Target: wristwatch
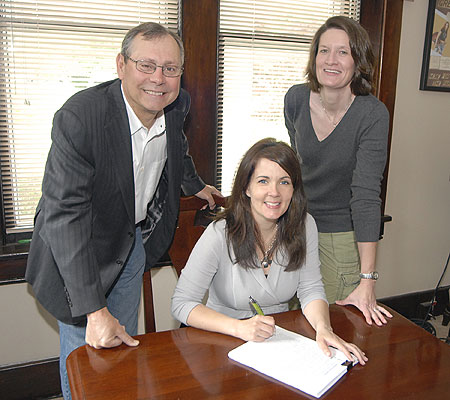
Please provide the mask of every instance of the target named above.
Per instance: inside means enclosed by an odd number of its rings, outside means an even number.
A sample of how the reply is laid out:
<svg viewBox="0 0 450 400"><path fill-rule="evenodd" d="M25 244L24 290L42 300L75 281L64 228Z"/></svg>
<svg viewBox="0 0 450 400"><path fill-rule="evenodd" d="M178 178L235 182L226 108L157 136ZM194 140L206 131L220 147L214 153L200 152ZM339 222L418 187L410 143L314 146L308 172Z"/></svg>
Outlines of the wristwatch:
<svg viewBox="0 0 450 400"><path fill-rule="evenodd" d="M374 272L366 273L360 273L359 276L362 279L368 279L377 280L379 277L379 275L377 271L372 271Z"/></svg>

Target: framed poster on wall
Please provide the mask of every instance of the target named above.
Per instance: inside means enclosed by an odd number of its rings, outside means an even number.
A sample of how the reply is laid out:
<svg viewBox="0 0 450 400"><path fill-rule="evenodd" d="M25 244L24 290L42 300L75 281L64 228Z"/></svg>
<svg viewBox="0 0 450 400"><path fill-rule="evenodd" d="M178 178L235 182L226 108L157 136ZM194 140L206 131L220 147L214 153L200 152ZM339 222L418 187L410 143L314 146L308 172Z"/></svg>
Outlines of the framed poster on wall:
<svg viewBox="0 0 450 400"><path fill-rule="evenodd" d="M429 0L425 38L422 68L420 83L420 90L445 91L450 91L450 39L449 35L450 17L450 0Z"/></svg>

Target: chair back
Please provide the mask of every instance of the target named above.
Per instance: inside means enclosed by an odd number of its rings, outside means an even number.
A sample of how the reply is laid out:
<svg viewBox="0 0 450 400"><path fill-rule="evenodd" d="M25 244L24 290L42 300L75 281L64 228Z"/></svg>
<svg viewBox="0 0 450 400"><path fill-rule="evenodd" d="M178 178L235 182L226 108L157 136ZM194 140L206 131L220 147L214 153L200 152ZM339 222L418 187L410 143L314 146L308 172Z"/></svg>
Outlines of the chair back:
<svg viewBox="0 0 450 400"><path fill-rule="evenodd" d="M193 248L207 226L212 220L214 212L209 209L207 201L194 196L180 197L180 207L177 225L172 243L168 251L171 262L179 277L186 263ZM145 328L146 333L155 332L156 330L153 299L153 294L151 282L151 271L144 272L143 283L143 293ZM218 208L225 206L227 198L220 197L213 195Z"/></svg>
<svg viewBox="0 0 450 400"><path fill-rule="evenodd" d="M173 241L168 252L173 265L179 277L186 263L193 248L207 226L211 222L215 212L208 208L201 210L207 203L206 201L194 196L180 198L180 210L176 229ZM226 198L214 196L217 206L222 208L225 204Z"/></svg>

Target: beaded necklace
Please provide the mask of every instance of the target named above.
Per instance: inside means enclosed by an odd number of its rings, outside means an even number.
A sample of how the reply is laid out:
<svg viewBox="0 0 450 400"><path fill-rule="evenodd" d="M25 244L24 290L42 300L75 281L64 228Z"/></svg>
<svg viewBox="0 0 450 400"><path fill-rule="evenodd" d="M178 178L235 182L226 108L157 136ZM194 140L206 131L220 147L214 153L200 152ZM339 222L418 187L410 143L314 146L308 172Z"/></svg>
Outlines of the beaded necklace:
<svg viewBox="0 0 450 400"><path fill-rule="evenodd" d="M261 261L261 267L264 268L268 268L271 264L273 259L269 258L269 254L272 252L277 236L278 223L275 226L275 233L268 248L264 253L264 256L262 260Z"/></svg>

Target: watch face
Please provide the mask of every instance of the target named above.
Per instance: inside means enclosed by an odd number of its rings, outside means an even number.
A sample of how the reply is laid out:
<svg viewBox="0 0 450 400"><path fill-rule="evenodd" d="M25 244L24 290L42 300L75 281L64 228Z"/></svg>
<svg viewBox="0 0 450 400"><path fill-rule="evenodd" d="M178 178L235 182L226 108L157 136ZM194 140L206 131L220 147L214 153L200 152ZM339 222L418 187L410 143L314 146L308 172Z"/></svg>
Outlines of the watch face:
<svg viewBox="0 0 450 400"><path fill-rule="evenodd" d="M372 279L373 279L377 280L379 277L378 271L377 273L375 270L372 274Z"/></svg>

